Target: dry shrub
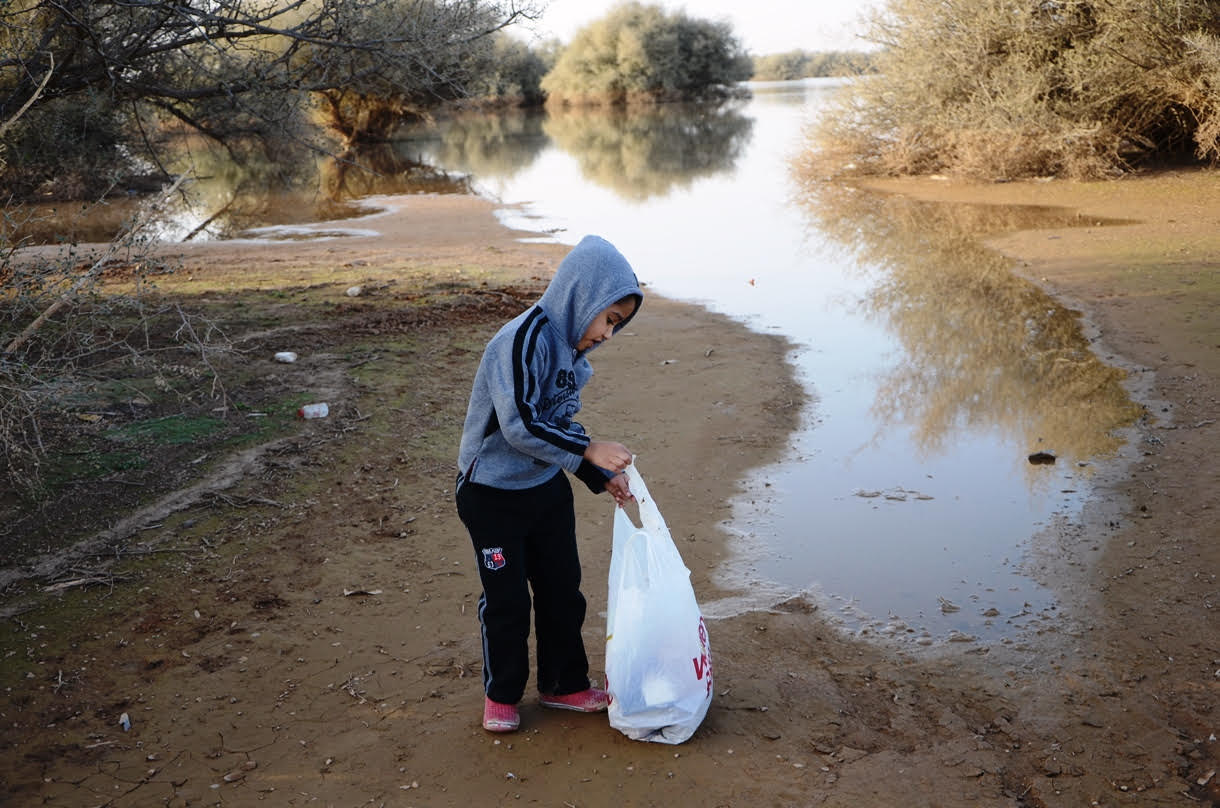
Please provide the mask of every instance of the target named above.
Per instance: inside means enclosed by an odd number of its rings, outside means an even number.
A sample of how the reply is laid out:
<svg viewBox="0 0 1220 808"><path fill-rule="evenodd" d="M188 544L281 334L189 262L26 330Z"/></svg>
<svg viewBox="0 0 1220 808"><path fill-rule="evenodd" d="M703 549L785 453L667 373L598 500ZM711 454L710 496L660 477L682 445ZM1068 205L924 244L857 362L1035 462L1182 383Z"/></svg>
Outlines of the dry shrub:
<svg viewBox="0 0 1220 808"><path fill-rule="evenodd" d="M872 38L885 48L876 55L880 76L853 82L810 134L815 153L808 156L804 169L821 176L846 172L889 175L939 173L982 178L1011 178L1044 175L1084 178L1102 177L1156 162L1215 161L1220 158L1220 24L1214 3L1201 0L1114 0L1105 3L1074 0L892 0L872 22Z"/></svg>
<svg viewBox="0 0 1220 808"><path fill-rule="evenodd" d="M91 254L72 245L52 250L24 249L9 236L17 224L5 209L0 214L0 444L4 449L0 470L0 491L36 502L46 494L45 463L62 436L84 420L96 419L92 410L110 408L113 396L100 392L120 390L129 401L146 400L145 392L133 382L132 368L143 367L161 393L174 394L174 385L164 379L169 376L191 377L193 387L206 388L207 406L228 405L223 383L212 364L212 357L228 351L227 340L207 321L154 294L157 277L175 272L175 266L153 255L146 226L155 219L154 213L179 186L175 183L147 203L105 250Z"/></svg>

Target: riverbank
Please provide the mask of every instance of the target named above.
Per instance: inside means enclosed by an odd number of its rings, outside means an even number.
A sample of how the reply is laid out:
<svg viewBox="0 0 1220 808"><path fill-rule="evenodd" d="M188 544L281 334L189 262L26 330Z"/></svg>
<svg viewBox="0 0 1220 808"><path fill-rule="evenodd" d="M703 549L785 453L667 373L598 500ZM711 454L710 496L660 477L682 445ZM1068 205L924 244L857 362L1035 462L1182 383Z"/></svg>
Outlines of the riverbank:
<svg viewBox="0 0 1220 808"><path fill-rule="evenodd" d="M279 385L327 383L335 417L311 423L237 478L137 534L142 543L181 550L182 562L133 575L117 595L102 588L66 592L58 604L21 615L8 656L22 676L6 693L1 780L16 804L82 805L307 804L463 805L530 801L545 805L684 804L991 806L1196 805L1217 799L1220 646L1216 478L1220 198L1214 173L1095 185L1046 183L964 186L928 180L875 184L878 190L933 199L1065 205L1132 225L1005 234L991 241L1027 275L1085 312L1104 350L1137 368L1160 408L1140 427L1133 466L1105 481L1079 523L1056 525L1038 540L1039 573L1065 597L1063 626L1010 647L889 648L844 636L803 600L709 622L718 693L700 733L680 748L629 742L598 718L524 707L522 733L496 738L481 731L476 579L452 504L451 456L478 350L509 311L539 291L566 248L520 241L495 221L490 203L465 197L398 197L388 212L360 223L378 235L274 244L201 245L182 251L182 268L164 292L248 299L253 291L332 296L343 326L298 322L248 344L300 351L300 365L273 371ZM723 523L748 471L779 457L804 400L785 360L787 345L693 306L650 298L629 331L598 352L583 420L590 431L645 448L638 462L677 537L701 600L726 595L710 577L728 550ZM611 506L578 491L581 550L591 608L585 635L596 677L601 675ZM411 319L388 315L423 289L442 303Z"/></svg>

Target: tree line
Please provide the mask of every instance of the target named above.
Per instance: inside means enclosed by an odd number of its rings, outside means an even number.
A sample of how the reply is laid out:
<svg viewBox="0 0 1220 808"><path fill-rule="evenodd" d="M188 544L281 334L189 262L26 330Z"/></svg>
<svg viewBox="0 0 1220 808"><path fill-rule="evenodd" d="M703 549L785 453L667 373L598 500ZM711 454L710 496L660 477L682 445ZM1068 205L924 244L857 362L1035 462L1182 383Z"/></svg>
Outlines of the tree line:
<svg viewBox="0 0 1220 808"><path fill-rule="evenodd" d="M785 52L753 57L752 79L758 81L787 81L808 78L826 78L858 76L875 72L872 52L847 50L813 51L798 49Z"/></svg>

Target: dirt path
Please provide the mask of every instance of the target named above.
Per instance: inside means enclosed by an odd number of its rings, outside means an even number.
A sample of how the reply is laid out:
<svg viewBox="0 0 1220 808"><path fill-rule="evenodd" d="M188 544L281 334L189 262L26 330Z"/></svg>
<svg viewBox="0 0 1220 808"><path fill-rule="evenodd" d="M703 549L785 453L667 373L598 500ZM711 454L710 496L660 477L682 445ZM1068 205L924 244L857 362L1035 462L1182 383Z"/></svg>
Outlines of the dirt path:
<svg viewBox="0 0 1220 808"><path fill-rule="evenodd" d="M64 592L59 607L20 615L21 641L3 652L26 678L5 694L0 777L7 805L567 805L1086 806L1215 804L1220 796L1220 624L1216 402L1220 375L1220 180L1212 173L1091 186L1044 184L962 187L927 181L880 185L882 190L931 198L1069 205L1102 216L1141 220L1127 227L1009 234L994 241L1028 276L1083 308L1106 350L1137 367L1159 409L1141 430L1135 464L1104 484L1079 523L1058 525L1037 541L1044 578L1065 599L1061 627L995 647L890 648L841 635L808 603L793 601L710 621L717 699L697 736L679 748L628 741L599 718L523 707L523 732L495 738L480 730L479 649L473 607L479 593L467 541L453 511L451 457L478 350L513 304L508 286L538 289L564 248L519 242L495 222L488 203L459 197L411 197L365 224L384 235L331 242L197 247L184 254L187 294L234 288L324 285L340 300L352 284L374 299L421 280L507 299L476 317L458 309L423 323L393 323L370 309L359 359L316 336L290 345L303 353L297 384L336 378L334 418L308 424L290 448L206 505L177 513L142 539L187 550L179 562L115 591ZM702 602L733 596L709 577L728 552L723 524L746 471L778 457L803 403L781 342L694 307L651 298L629 331L598 353L583 420L590 431L628 442L678 539ZM589 612L586 638L596 676L601 672L611 508L607 500L577 493ZM76 616L70 642L46 633L66 609Z"/></svg>

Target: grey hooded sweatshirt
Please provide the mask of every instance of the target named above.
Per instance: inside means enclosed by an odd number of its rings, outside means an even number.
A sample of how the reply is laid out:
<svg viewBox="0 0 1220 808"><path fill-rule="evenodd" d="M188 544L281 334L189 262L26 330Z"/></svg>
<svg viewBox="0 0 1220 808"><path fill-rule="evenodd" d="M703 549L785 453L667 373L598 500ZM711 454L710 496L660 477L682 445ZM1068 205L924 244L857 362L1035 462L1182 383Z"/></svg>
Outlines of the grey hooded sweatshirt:
<svg viewBox="0 0 1220 808"><path fill-rule="evenodd" d="M586 357L590 349L579 353L575 346L600 312L632 294L638 301L633 313L615 326L615 334L638 312L643 295L633 269L615 247L598 236L585 236L562 261L542 297L535 305L504 325L488 343L475 376L460 445L458 485L468 481L503 489L523 490L547 482L561 468L573 473L596 492L602 491L610 474L582 458L590 440L582 426L573 419L581 407L580 392L594 372Z"/></svg>

